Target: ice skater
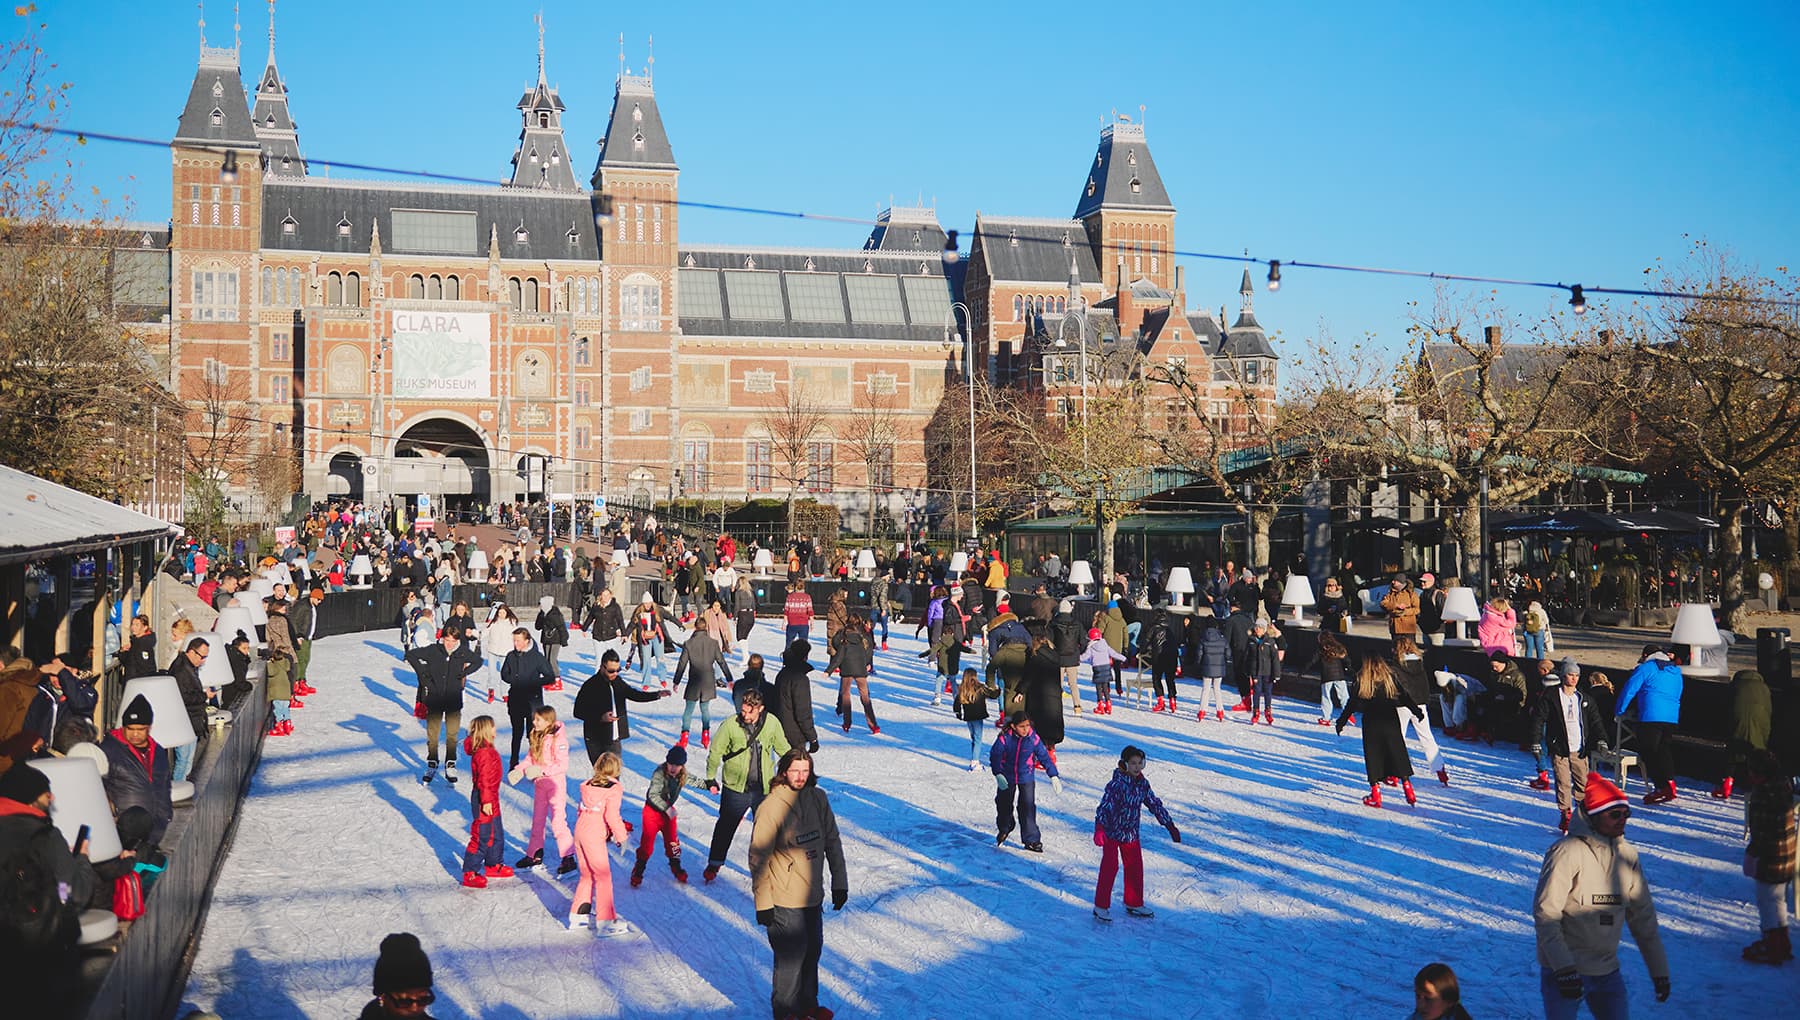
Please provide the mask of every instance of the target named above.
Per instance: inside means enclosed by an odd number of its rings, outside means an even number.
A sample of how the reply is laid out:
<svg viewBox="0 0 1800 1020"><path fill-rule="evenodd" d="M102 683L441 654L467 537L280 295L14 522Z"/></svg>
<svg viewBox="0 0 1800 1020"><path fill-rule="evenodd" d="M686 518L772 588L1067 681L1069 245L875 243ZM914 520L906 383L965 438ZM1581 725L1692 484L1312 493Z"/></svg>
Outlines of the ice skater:
<svg viewBox="0 0 1800 1020"><path fill-rule="evenodd" d="M972 667L965 667L953 707L954 716L966 724L970 738L970 771L978 771L981 765L979 758L980 748L989 717L988 699L1000 696L999 687L982 683L978 670Z"/></svg>
<svg viewBox="0 0 1800 1020"><path fill-rule="evenodd" d="M1796 874L1796 814L1794 793L1789 779L1775 753L1762 748L1749 754L1746 767L1749 789L1746 810L1749 838L1742 865L1745 875L1753 880L1762 938L1742 951L1745 961L1777 965L1793 959L1786 906Z"/></svg>
<svg viewBox="0 0 1800 1020"><path fill-rule="evenodd" d="M1372 657L1362 664L1354 696L1336 721L1336 731L1340 734L1355 712L1363 713L1362 733L1366 771L1371 792L1363 798L1363 804L1376 808L1381 807L1381 784L1399 778L1408 804L1416 804L1416 795L1410 781L1412 769L1397 713L1401 706L1411 710L1416 718L1424 712L1395 681L1391 670L1385 661Z"/></svg>
<svg viewBox="0 0 1800 1020"><path fill-rule="evenodd" d="M677 805L688 776L686 769L688 755L685 746L676 745L667 752L664 762L653 771L646 794L639 843L629 884L635 888L641 885L646 867L658 835L662 836L671 872L677 882L686 884L687 874L681 863L682 849L677 830Z"/></svg>
<svg viewBox="0 0 1800 1020"><path fill-rule="evenodd" d="M485 888L490 878L512 877L514 871L503 863L504 831L499 800L499 789L502 776L501 758L495 745L496 729L493 716L483 715L471 720L464 743L465 756L470 762L472 777L470 839L464 857L462 885L472 888Z"/></svg>
<svg viewBox="0 0 1800 1020"><path fill-rule="evenodd" d="M1098 627L1088 630L1088 642L1080 657L1080 662L1090 666L1095 692L1095 702L1094 715L1112 715L1112 708L1110 692L1114 675L1118 667L1114 664L1125 662L1125 656L1106 641Z"/></svg>
<svg viewBox="0 0 1800 1020"><path fill-rule="evenodd" d="M566 818L566 789L568 746L563 724L558 720L556 710L549 706L539 706L533 713L529 737L528 758L510 771L509 780L516 783L522 778L532 779L534 804L526 855L514 864L514 868L527 869L542 865L546 822L555 840L560 859L557 876L576 871L577 866L573 853L573 840Z"/></svg>
<svg viewBox="0 0 1800 1020"><path fill-rule="evenodd" d="M1110 922L1112 891L1122 860L1125 877L1124 899L1127 915L1148 919L1155 914L1144 902L1142 849L1140 839L1141 809L1147 807L1175 843L1180 843L1180 833L1166 809L1144 776L1145 752L1136 746L1128 745L1121 751L1119 763L1096 808L1094 841L1103 851L1094 900L1093 915L1097 921Z"/></svg>
<svg viewBox="0 0 1800 1020"><path fill-rule="evenodd" d="M997 836L995 845L1003 845L1015 827L1015 817L1024 848L1032 853L1043 853L1043 846L1036 816L1035 764L1042 767L1051 778L1053 787L1060 795L1062 786L1057 766L1047 747L1033 730L1032 722L1023 710L1008 716L1008 725L995 740L990 750L989 763L996 781Z"/></svg>
<svg viewBox="0 0 1800 1020"><path fill-rule="evenodd" d="M622 763L616 753L609 751L600 755L590 779L581 784L577 819L574 830L574 844L580 875L572 900L568 923L571 931L592 927L600 937L626 934L630 927L616 915L607 844L609 840L621 848L625 847L629 833L620 813L624 786L618 781Z"/></svg>

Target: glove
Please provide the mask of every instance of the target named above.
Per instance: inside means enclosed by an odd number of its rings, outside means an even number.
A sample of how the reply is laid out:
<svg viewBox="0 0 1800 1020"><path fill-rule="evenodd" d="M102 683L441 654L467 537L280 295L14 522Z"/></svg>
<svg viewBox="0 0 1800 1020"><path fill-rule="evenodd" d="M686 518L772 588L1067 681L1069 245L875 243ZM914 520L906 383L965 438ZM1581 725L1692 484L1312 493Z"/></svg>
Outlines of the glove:
<svg viewBox="0 0 1800 1020"><path fill-rule="evenodd" d="M756 911L755 915L757 923L761 926L767 927L772 923L773 917L773 908L767 908Z"/></svg>
<svg viewBox="0 0 1800 1020"><path fill-rule="evenodd" d="M1096 825L1094 832L1093 839L1094 845L1098 847L1104 847L1105 843L1105 836L1103 826Z"/></svg>
<svg viewBox="0 0 1800 1020"><path fill-rule="evenodd" d="M523 766L514 766L508 773L508 781L517 784L523 776Z"/></svg>
<svg viewBox="0 0 1800 1020"><path fill-rule="evenodd" d="M1181 844L1181 835L1179 830L1175 825L1171 825L1167 828L1173 842L1177 844Z"/></svg>
<svg viewBox="0 0 1800 1020"><path fill-rule="evenodd" d="M832 906L834 911L841 910L848 899L849 894L847 889L834 889L832 892Z"/></svg>
<svg viewBox="0 0 1800 1020"><path fill-rule="evenodd" d="M1671 992L1671 985L1670 978L1667 977L1653 978L1655 993L1656 1002L1665 1002L1669 999Z"/></svg>
<svg viewBox="0 0 1800 1020"><path fill-rule="evenodd" d="M710 781L705 785L709 793L715 795L719 794L720 790L719 784L715 781Z"/></svg>
<svg viewBox="0 0 1800 1020"><path fill-rule="evenodd" d="M1346 724L1346 718L1341 716L1335 724L1335 731L1340 737Z"/></svg>
<svg viewBox="0 0 1800 1020"><path fill-rule="evenodd" d="M808 742L807 749L809 754L814 754L818 753L820 746L819 742L815 740Z"/></svg>
<svg viewBox="0 0 1800 1020"><path fill-rule="evenodd" d="M997 791L1003 792L1009 789L1010 785L1009 781L1005 775L1000 774L996 774L995 777Z"/></svg>
<svg viewBox="0 0 1800 1020"><path fill-rule="evenodd" d="M1424 713L1418 710L1415 710L1411 713L1415 716L1415 720L1423 723L1426 717Z"/></svg>
<svg viewBox="0 0 1800 1020"><path fill-rule="evenodd" d="M422 721L426 719L427 715L427 711L422 702L416 702L413 714L415 718Z"/></svg>
<svg viewBox="0 0 1800 1020"><path fill-rule="evenodd" d="M1555 978L1559 993L1564 999L1577 1000L1582 997L1583 990L1581 978L1578 972L1571 968L1556 973Z"/></svg>
<svg viewBox="0 0 1800 1020"><path fill-rule="evenodd" d="M1056 794L1061 795L1063 791L1063 785L1059 775L1051 778L1052 787Z"/></svg>

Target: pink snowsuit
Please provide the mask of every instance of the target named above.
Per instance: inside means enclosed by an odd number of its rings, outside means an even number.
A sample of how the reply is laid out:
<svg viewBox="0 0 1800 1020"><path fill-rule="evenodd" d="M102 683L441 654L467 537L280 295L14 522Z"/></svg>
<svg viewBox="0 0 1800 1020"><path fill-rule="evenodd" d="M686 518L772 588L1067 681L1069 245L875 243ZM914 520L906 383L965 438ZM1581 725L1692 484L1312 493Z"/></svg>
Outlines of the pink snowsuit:
<svg viewBox="0 0 1800 1020"><path fill-rule="evenodd" d="M574 833L575 855L580 866L579 878L571 905L571 914L575 914L581 905L591 903L595 921L614 920L616 915L606 842L610 838L622 846L629 835L620 812L623 793L623 785L616 780L603 787L584 782L580 786L580 801Z"/></svg>
<svg viewBox="0 0 1800 1020"><path fill-rule="evenodd" d="M1484 608L1482 617L1478 625L1478 638L1484 651L1516 656L1518 651L1515 633L1518 613L1510 607L1503 613L1498 612L1491 605Z"/></svg>
<svg viewBox="0 0 1800 1020"><path fill-rule="evenodd" d="M534 781L534 808L527 853L535 855L544 847L544 830L547 817L556 842L558 857L569 855L573 849L573 839L566 818L566 782L568 747L563 724L558 721L542 739L540 755L527 756L529 761L544 771Z"/></svg>

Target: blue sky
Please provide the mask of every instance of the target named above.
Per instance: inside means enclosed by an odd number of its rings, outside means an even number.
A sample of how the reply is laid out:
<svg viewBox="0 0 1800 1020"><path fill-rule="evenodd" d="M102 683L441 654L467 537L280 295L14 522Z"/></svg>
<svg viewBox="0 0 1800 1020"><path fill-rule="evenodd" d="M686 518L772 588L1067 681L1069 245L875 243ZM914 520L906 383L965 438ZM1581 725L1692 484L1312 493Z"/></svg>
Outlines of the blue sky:
<svg viewBox="0 0 1800 1020"><path fill-rule="evenodd" d="M1066 217L1073 209L1105 115L1146 107L1149 144L1176 206L1178 249L1640 287L1644 268L1685 257L1690 235L1705 237L1766 274L1793 263L1800 222L1799 4L1141 4L1124 13L1093 4L606 4L546 1L548 74L569 107L564 127L583 180L605 126L623 31L629 66L640 70L653 33L656 88L689 199L868 217L889 201L935 203L944 226L968 231L977 213ZM497 178L505 175L518 133L517 95L535 79L535 3L439 1L434 4L287 0L278 7L278 56L307 155ZM191 2L51 2L39 4L46 50L73 87L65 125L158 137L171 136L195 67L198 11ZM1290 269L1279 294L1257 294L1262 323L1294 343L1319 334L1401 344L1411 301L1430 302L1430 283ZM167 155L92 143L76 152L79 181L130 201L133 219L165 220L169 204ZM859 246L861 227L685 210L683 240L825 247ZM1240 266L1186 259L1190 306L1236 307ZM266 4L250 2L242 12L244 70L253 81L266 59ZM1503 289L1502 302L1525 314L1563 307L1555 292ZM218 0L207 4L209 42L230 45L232 11Z"/></svg>

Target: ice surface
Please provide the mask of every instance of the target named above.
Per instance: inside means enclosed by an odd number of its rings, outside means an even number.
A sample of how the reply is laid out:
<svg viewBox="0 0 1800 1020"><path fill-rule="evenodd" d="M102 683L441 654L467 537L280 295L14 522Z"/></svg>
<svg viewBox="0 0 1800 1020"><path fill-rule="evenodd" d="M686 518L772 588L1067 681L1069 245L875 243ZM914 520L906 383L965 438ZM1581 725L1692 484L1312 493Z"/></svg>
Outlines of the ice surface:
<svg viewBox="0 0 1800 1020"><path fill-rule="evenodd" d="M1552 799L1524 787L1531 762L1517 750L1446 742L1453 788L1421 772L1416 809L1390 789L1384 810L1364 808L1359 737L1316 725L1317 705L1278 700L1276 728L1151 715L1118 704L1112 717L1066 715L1069 736L1058 752L1067 792L1039 788L1046 854L994 847L993 778L967 770L968 732L931 695L918 641L896 632L872 682L882 734L840 732L830 705L837 686L814 674L820 772L843 831L852 899L842 913L827 912L820 997L842 1017L1406 1017L1413 973L1436 959L1456 968L1470 1012L1482 1018L1541 1016L1529 907L1541 855L1555 837ZM468 820L469 767L459 754L459 786L421 786L423 726L411 717L414 681L392 631L319 640L309 669L320 692L295 714L295 736L269 739L200 940L185 1000L226 1017L353 1017L368 998L378 943L387 932L417 932L433 961L439 1018L768 1017L770 950L754 919L746 868L748 820L718 882L700 882L716 802L689 787L679 817L692 885L676 886L657 852L641 889L627 886L628 863L613 859L618 912L642 932L609 940L564 930L573 877L557 881L541 871L472 891L457 885ZM1639 808L1628 826L1652 884L1673 969L1674 1001L1656 1008L1642 961L1627 939L1622 966L1634 1002L1645 1016L1692 1016L1721 1007L1780 1011L1800 991L1800 971L1743 964L1738 950L1758 936L1750 882L1739 873L1743 805L1688 794L1671 807ZM1156 919L1126 918L1117 888L1111 926L1090 917L1099 852L1091 843L1093 808L1126 742L1148 750L1147 774L1184 833L1178 847L1145 815L1146 894ZM679 733L680 698L633 707L626 751L626 817L636 823L648 774ZM522 852L531 809L528 786L503 788L508 864ZM485 672L472 683L463 718L492 713L508 743L505 705L485 703ZM595 645L579 633L563 660L568 677L589 675ZM751 647L778 662L779 621L760 621ZM548 698L566 717L578 685ZM587 760L575 739L570 755L577 782ZM696 731L693 765L704 767Z"/></svg>

